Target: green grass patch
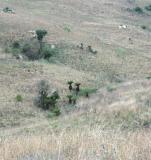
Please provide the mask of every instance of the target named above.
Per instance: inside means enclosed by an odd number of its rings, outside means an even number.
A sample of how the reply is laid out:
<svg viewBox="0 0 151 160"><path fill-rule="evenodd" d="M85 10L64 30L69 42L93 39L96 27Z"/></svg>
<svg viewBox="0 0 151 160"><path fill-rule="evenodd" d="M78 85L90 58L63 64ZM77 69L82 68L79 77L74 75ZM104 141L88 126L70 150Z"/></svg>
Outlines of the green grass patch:
<svg viewBox="0 0 151 160"><path fill-rule="evenodd" d="M17 95L15 98L17 102L22 102L23 101L23 97L21 95Z"/></svg>
<svg viewBox="0 0 151 160"><path fill-rule="evenodd" d="M63 31L70 33L71 31L71 27L69 25L65 25L63 29L65 30Z"/></svg>
<svg viewBox="0 0 151 160"><path fill-rule="evenodd" d="M107 90L108 92L112 92L116 90L116 86L115 86L111 84L107 86Z"/></svg>
<svg viewBox="0 0 151 160"><path fill-rule="evenodd" d="M84 96L87 97L91 94L96 93L97 89L93 88L83 88L85 89L81 89L78 95L80 96Z"/></svg>
<svg viewBox="0 0 151 160"><path fill-rule="evenodd" d="M121 48L120 47L116 49L116 53L118 57L123 58L125 57L127 51L125 50L127 49Z"/></svg>

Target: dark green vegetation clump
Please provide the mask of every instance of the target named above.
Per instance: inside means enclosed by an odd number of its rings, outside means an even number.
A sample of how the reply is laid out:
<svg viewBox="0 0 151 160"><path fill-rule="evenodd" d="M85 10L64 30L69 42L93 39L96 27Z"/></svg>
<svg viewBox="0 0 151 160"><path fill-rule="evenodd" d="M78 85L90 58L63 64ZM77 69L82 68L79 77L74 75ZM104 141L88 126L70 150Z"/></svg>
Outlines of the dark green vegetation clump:
<svg viewBox="0 0 151 160"><path fill-rule="evenodd" d="M70 104L76 104L77 100L81 97L84 97L89 98L90 94L95 93L97 90L93 88L84 88L80 87L81 85L81 83L75 83L72 81L68 81L67 83L69 86L69 88L68 88L70 92L69 96L68 94L67 96L69 105ZM73 87L73 84L75 84L75 87Z"/></svg>
<svg viewBox="0 0 151 160"><path fill-rule="evenodd" d="M58 100L60 97L57 91L55 91L50 94L50 87L48 82L44 80L42 80L38 85L38 96L36 100L36 105L44 110L49 110L55 114L56 116L60 115L60 110L58 106L57 105Z"/></svg>
<svg viewBox="0 0 151 160"><path fill-rule="evenodd" d="M15 13L13 9L9 7L5 7L3 10L4 13Z"/></svg>
<svg viewBox="0 0 151 160"><path fill-rule="evenodd" d="M151 4L147 6L145 6L145 8L147 11L151 11Z"/></svg>
<svg viewBox="0 0 151 160"><path fill-rule="evenodd" d="M17 102L22 102L23 100L23 98L19 93L15 98Z"/></svg>
<svg viewBox="0 0 151 160"><path fill-rule="evenodd" d="M52 57L58 54L59 52L59 48L57 46L53 47L52 46L51 44L47 44L47 42L44 43L43 40L44 36L48 33L44 30L38 30L36 31L37 35L37 40L35 39L30 39L14 40L14 42L13 43L8 45L5 49L6 52L8 53L12 53L15 57L20 55L29 60L35 61L34 60L44 59L48 61L50 61L51 57Z"/></svg>
<svg viewBox="0 0 151 160"><path fill-rule="evenodd" d="M39 42L40 47L39 48L39 54L41 54L43 47L43 40L46 35L47 35L47 31L46 30L38 29L40 30L36 30L37 39Z"/></svg>
<svg viewBox="0 0 151 160"><path fill-rule="evenodd" d="M143 25L140 27L144 30L146 30L148 28L144 25Z"/></svg>
<svg viewBox="0 0 151 160"><path fill-rule="evenodd" d="M138 7L134 8L134 11L139 14L140 14L144 13L143 9L141 7Z"/></svg>

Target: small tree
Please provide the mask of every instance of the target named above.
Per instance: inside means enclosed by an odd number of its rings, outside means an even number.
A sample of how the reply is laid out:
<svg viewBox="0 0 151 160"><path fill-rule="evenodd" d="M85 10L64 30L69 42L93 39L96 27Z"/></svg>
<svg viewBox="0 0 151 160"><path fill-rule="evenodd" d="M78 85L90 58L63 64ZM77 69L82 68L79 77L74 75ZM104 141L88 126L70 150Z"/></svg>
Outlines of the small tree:
<svg viewBox="0 0 151 160"><path fill-rule="evenodd" d="M36 30L37 39L39 42L40 47L39 51L40 55L42 50L43 44L42 46L43 42L43 38L46 36L47 32L46 30Z"/></svg>
<svg viewBox="0 0 151 160"><path fill-rule="evenodd" d="M72 100L73 96L71 95L69 95L67 96L69 100L68 103L71 104L72 104Z"/></svg>
<svg viewBox="0 0 151 160"><path fill-rule="evenodd" d="M69 81L67 82L69 86L69 91L71 92L73 88L72 86L73 82L74 81Z"/></svg>
<svg viewBox="0 0 151 160"><path fill-rule="evenodd" d="M39 82L41 83L38 84L38 91L39 95L37 101L37 105L41 108L46 109L44 110L48 109L47 105L48 97L49 85L47 81L43 80Z"/></svg>
<svg viewBox="0 0 151 160"><path fill-rule="evenodd" d="M50 89L48 82L44 80L42 80L39 84L38 86L39 94L37 101L36 101L38 106L43 109L46 110L50 109L52 112L56 107L57 101L60 97L57 91L53 92L50 96L49 91L49 87Z"/></svg>
<svg viewBox="0 0 151 160"><path fill-rule="evenodd" d="M83 51L84 47L83 43L82 42L80 45L80 49L82 49Z"/></svg>
<svg viewBox="0 0 151 160"><path fill-rule="evenodd" d="M80 85L82 84L78 83L75 83L76 87L76 93L78 94L80 90Z"/></svg>
<svg viewBox="0 0 151 160"><path fill-rule="evenodd" d="M90 52L94 51L92 49L92 46L88 46L88 51Z"/></svg>

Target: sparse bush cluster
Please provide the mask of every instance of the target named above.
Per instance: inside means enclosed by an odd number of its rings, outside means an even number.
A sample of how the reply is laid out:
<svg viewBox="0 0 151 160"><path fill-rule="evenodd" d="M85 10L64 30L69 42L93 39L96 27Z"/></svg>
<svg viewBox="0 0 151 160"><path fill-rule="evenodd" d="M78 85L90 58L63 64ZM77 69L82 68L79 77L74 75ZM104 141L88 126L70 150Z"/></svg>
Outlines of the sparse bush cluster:
<svg viewBox="0 0 151 160"><path fill-rule="evenodd" d="M133 11L134 11L139 14L143 14L144 12L144 10L149 11L151 11L151 4L146 6L145 5L144 9L138 6L133 9ZM129 10L130 10L130 9L129 8Z"/></svg>
<svg viewBox="0 0 151 160"><path fill-rule="evenodd" d="M141 7L137 7L133 9L135 10L134 11L138 13L138 14L142 14L144 12L142 8Z"/></svg>
<svg viewBox="0 0 151 160"><path fill-rule="evenodd" d="M151 11L151 4L147 6L145 6L145 8L147 11Z"/></svg>
<svg viewBox="0 0 151 160"><path fill-rule="evenodd" d="M77 99L82 96L84 96L88 98L90 94L96 92L96 89L84 88L86 89L80 88L81 84L82 83L74 83L73 81L69 81L66 83L70 86L68 88L70 92L69 96L68 94L67 96L69 105L70 104L76 104ZM73 87L73 83L74 85L76 87Z"/></svg>
<svg viewBox="0 0 151 160"><path fill-rule="evenodd" d="M6 52L11 53L16 57L16 55L21 55L25 57L29 60L33 60L44 59L49 61L51 57L59 53L59 48L57 46L49 44L43 42L44 37L47 35L47 31L45 30L36 30L36 32L35 32L37 40L36 39L24 40L14 40L14 42L5 49Z"/></svg>
<svg viewBox="0 0 151 160"><path fill-rule="evenodd" d="M6 8L3 8L3 12L6 13L10 13L14 14L15 12L12 8L8 7L4 7Z"/></svg>
<svg viewBox="0 0 151 160"><path fill-rule="evenodd" d="M60 110L58 106L57 105L58 100L60 97L57 91L55 91L51 93L50 92L50 87L48 82L44 80L42 80L38 85L38 98L36 100L36 105L41 108L45 110L49 110L54 114L57 116L61 115L60 114Z"/></svg>

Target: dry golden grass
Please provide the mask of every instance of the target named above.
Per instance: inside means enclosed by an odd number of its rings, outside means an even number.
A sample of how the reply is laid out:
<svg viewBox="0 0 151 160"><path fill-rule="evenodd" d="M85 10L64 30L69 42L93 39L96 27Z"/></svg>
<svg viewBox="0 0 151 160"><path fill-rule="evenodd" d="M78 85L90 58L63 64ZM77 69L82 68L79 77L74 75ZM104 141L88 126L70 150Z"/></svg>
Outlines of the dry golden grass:
<svg viewBox="0 0 151 160"><path fill-rule="evenodd" d="M88 128L83 130L67 131L62 130L58 135L52 132L48 135L33 136L28 135L19 137L7 138L1 138L0 152L1 160L43 160L41 159L47 160L53 157L53 160L92 160L90 159L97 160L101 159L106 160L150 160L151 154L151 142L150 131L144 130L145 131L123 133L119 131L112 131L114 130L108 131L101 130L98 128Z"/></svg>
<svg viewBox="0 0 151 160"><path fill-rule="evenodd" d="M6 1L0 0L1 8L8 6L15 9L16 14L10 14L0 13L0 40L1 44L0 49L0 160L101 160L151 160L151 112L150 103L151 81L146 79L151 73L151 56L150 52L151 48L150 44L151 40L150 26L151 22L150 16L146 15L138 15L127 11L127 8L133 8L137 6L143 7L151 2L148 0L115 0L58 0L60 1L40 0L16 0ZM54 43L66 45L64 52L62 52L53 59L55 63L51 64L40 61L34 62L20 61L15 59L9 54L5 54L3 50L6 41L12 41L19 38L30 30L40 29L38 28L45 28L49 33L46 39L49 43ZM63 114L58 118L48 119L48 114L41 111L32 103L37 94L37 83L43 79L48 80L52 88L58 90L61 95L61 103L67 104L65 97L68 91L66 82L72 80L82 83L82 87L98 87L98 92L90 97L90 99L81 98L77 103L77 108L72 109L67 105L68 110L63 109ZM83 41L85 46L90 45L99 52L95 55L77 49L75 46ZM16 102L15 98L18 93L23 96L23 102ZM118 26L122 24L128 25L127 30L119 30ZM64 31L65 26L70 26L71 32ZM149 30L142 30L140 25L146 25ZM132 38L133 43L129 42L128 38Z"/></svg>

